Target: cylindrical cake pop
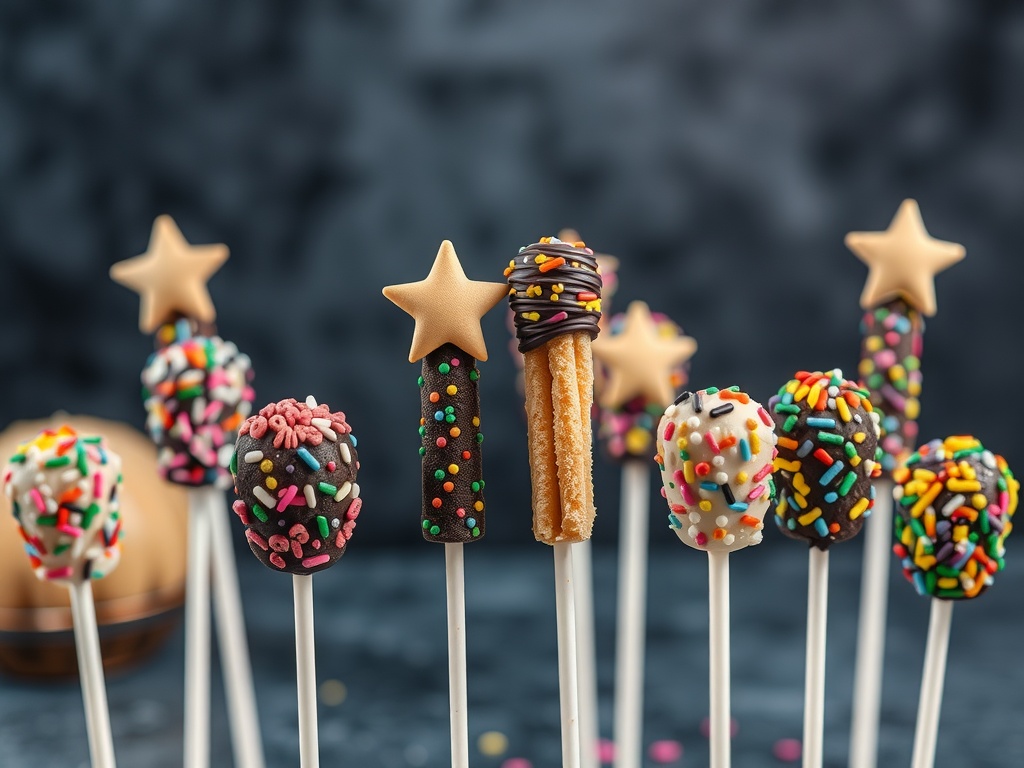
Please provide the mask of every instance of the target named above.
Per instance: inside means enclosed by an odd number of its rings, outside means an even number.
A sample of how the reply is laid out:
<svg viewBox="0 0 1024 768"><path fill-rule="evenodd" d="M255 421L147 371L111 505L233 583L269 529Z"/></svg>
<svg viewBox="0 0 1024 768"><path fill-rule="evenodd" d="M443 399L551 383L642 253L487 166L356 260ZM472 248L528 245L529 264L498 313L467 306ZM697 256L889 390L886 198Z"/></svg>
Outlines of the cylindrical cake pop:
<svg viewBox="0 0 1024 768"><path fill-rule="evenodd" d="M419 430L421 438L423 504L421 518L422 535L429 541L448 543L463 543L481 539L486 532L481 453L480 411L478 387L479 373L475 360L453 344L446 343L426 355L423 359L420 379L422 417Z"/></svg>
<svg viewBox="0 0 1024 768"><path fill-rule="evenodd" d="M874 408L879 413L883 471L890 473L906 459L917 442L918 428L916 420L919 414L922 383L921 358L925 323L922 315L902 297L897 297L869 310L864 314L861 325L863 339L859 375Z"/></svg>
<svg viewBox="0 0 1024 768"><path fill-rule="evenodd" d="M832 544L852 538L859 532L874 502L872 480L881 474L878 415L869 401L867 392L844 378L838 369L827 372L800 372L770 399L769 408L778 428L778 455L775 466L779 489L775 520L783 534L824 550Z"/></svg>
<svg viewBox="0 0 1024 768"><path fill-rule="evenodd" d="M894 522L896 541L893 550L902 563L905 575L921 595L950 600L975 598L992 584L994 575L1004 567L1005 539L1012 529L1011 520L1017 507L1019 486L1003 457L992 453L973 436L952 436L942 440L934 440L919 448L895 474L896 516Z"/></svg>
<svg viewBox="0 0 1024 768"><path fill-rule="evenodd" d="M712 387L695 392L684 392L666 409L658 427L658 454L655 458L661 470L664 486L662 492L670 507L669 524L683 543L704 551L731 552L762 542L763 516L776 492L772 476L776 439L772 420L762 406L736 387L721 390Z"/></svg>
<svg viewBox="0 0 1024 768"><path fill-rule="evenodd" d="M159 449L158 464L162 476L171 481L188 486L212 485L221 488L230 488L230 475L226 467L234 448L232 440L242 422L251 412L254 394L250 383L253 377L249 358L238 351L237 347L215 335L193 335L193 325L184 319L160 328L157 338L168 342L152 354L142 372L143 398L147 413L147 429Z"/></svg>
<svg viewBox="0 0 1024 768"><path fill-rule="evenodd" d="M664 411L664 402L658 402L643 394L639 394L619 404L601 404L599 411L598 438L606 456L613 461L648 460L655 449L654 445L659 421ZM681 328L667 316L653 311L649 316L656 330L657 338L668 341L685 337ZM668 385L673 394L685 386L689 379L689 353L682 362L673 365L667 373ZM626 325L627 316L624 312L611 317L607 322L606 334L599 338L606 340L621 336ZM595 349L595 355L598 359L597 374L598 383L605 380L608 374L603 372L599 352ZM659 371L646 371L647 376L662 375Z"/></svg>
<svg viewBox="0 0 1024 768"><path fill-rule="evenodd" d="M120 556L120 521L118 500L121 466L120 456L108 449L102 437L81 437L68 426L55 430L47 430L20 447L11 460L3 484L25 541L25 547L35 574L42 580L71 584L105 576L117 566Z"/></svg>
<svg viewBox="0 0 1024 768"><path fill-rule="evenodd" d="M524 353L529 456L531 472L535 537L548 544L580 541L590 537L595 513L592 480L592 432L590 414L593 398L593 362L590 341L597 336L601 309L601 280L595 255L583 242L567 243L550 236L521 249L505 271L520 351Z"/></svg>
<svg viewBox="0 0 1024 768"><path fill-rule="evenodd" d="M304 404L291 398L269 404L242 424L231 465L238 497L232 507L247 528L246 537L252 551L262 563L273 569L300 575L307 575L330 567L344 554L362 505L356 478L359 465L355 438L342 412L332 412L327 405L318 405L310 396Z"/></svg>

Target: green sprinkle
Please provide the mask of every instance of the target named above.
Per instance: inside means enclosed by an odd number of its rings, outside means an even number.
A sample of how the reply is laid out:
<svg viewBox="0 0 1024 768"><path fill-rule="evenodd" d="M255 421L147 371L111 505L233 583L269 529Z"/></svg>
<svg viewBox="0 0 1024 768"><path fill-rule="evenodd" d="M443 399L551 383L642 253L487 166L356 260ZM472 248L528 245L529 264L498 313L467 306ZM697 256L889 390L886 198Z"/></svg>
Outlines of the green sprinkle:
<svg viewBox="0 0 1024 768"><path fill-rule="evenodd" d="M706 394L711 395L716 394L720 391L718 388L714 387L708 387L705 391Z"/></svg>
<svg viewBox="0 0 1024 768"><path fill-rule="evenodd" d="M419 451L419 455L421 456L425 456L426 451L425 447L420 446Z"/></svg>
<svg viewBox="0 0 1024 768"><path fill-rule="evenodd" d="M55 457L46 461L44 465L45 468L54 468L66 466L70 464L71 460L69 456L65 455L63 456Z"/></svg>
<svg viewBox="0 0 1024 768"><path fill-rule="evenodd" d="M841 496L846 496L850 491L856 481L857 477L855 471L849 471L843 480L838 490Z"/></svg>
<svg viewBox="0 0 1024 768"><path fill-rule="evenodd" d="M780 413L799 414L801 409L798 406L779 403L777 403L774 409L776 413Z"/></svg>
<svg viewBox="0 0 1024 768"><path fill-rule="evenodd" d="M434 478L437 480L442 480L445 476L445 470L439 469L434 472Z"/></svg>
<svg viewBox="0 0 1024 768"><path fill-rule="evenodd" d="M483 442L484 438L484 437L481 433L477 433L475 437L476 441L478 444Z"/></svg>
<svg viewBox="0 0 1024 768"><path fill-rule="evenodd" d="M439 526L435 525L432 525L429 530L430 535L435 535L435 536L439 534L441 530Z"/></svg>
<svg viewBox="0 0 1024 768"><path fill-rule="evenodd" d="M818 431L818 439L822 442L837 445L841 445L846 441L841 435L833 433Z"/></svg>
<svg viewBox="0 0 1024 768"><path fill-rule="evenodd" d="M966 449L954 452L953 457L953 461L958 461L961 459L974 454L982 453L985 449L981 446L979 446L974 448Z"/></svg>
<svg viewBox="0 0 1024 768"><path fill-rule="evenodd" d="M422 522L422 528L425 530L429 528L431 524L429 520L424 519Z"/></svg>
<svg viewBox="0 0 1024 768"><path fill-rule="evenodd" d="M325 482L318 482L318 489L323 493L330 496L334 496L338 490L336 486Z"/></svg>
<svg viewBox="0 0 1024 768"><path fill-rule="evenodd" d="M419 375L417 382L419 387L421 388L424 386L425 382L423 377Z"/></svg>
<svg viewBox="0 0 1024 768"><path fill-rule="evenodd" d="M844 446L844 450L848 458L854 458L856 455L856 448L852 442L846 442Z"/></svg>
<svg viewBox="0 0 1024 768"><path fill-rule="evenodd" d="M914 533L918 538L925 537L926 535L925 529L919 520L912 518L909 522L909 524Z"/></svg>
<svg viewBox="0 0 1024 768"><path fill-rule="evenodd" d="M933 593L935 591L937 580L937 576L935 571L928 571L924 574L926 585L926 589L929 593Z"/></svg>
<svg viewBox="0 0 1024 768"><path fill-rule="evenodd" d="M418 432L421 437L425 437L427 432L426 428L425 426L421 426L418 428Z"/></svg>
<svg viewBox="0 0 1024 768"><path fill-rule="evenodd" d="M679 454L680 458L685 461L690 460L691 456L686 450L680 449Z"/></svg>
<svg viewBox="0 0 1024 768"><path fill-rule="evenodd" d="M202 395L203 391L203 387L198 385L196 386L186 388L176 393L175 397L179 400L191 399Z"/></svg>
<svg viewBox="0 0 1024 768"><path fill-rule="evenodd" d="M94 502L89 507L84 510L81 526L84 529L88 529L91 525L93 518L100 512L98 504Z"/></svg>
<svg viewBox="0 0 1024 768"><path fill-rule="evenodd" d="M79 438L84 442L91 444L97 444L101 443L103 438L100 436L87 436Z"/></svg>
<svg viewBox="0 0 1024 768"><path fill-rule="evenodd" d="M267 514L259 504L255 503L252 506L252 511L255 516L262 522L267 522L269 518Z"/></svg>
<svg viewBox="0 0 1024 768"><path fill-rule="evenodd" d="M796 415L790 415L784 423L783 428L784 432L790 432L797 423L798 419Z"/></svg>
<svg viewBox="0 0 1024 768"><path fill-rule="evenodd" d="M473 537L475 538L480 536L480 531L479 527L474 527L471 532Z"/></svg>
<svg viewBox="0 0 1024 768"><path fill-rule="evenodd" d="M330 530L327 518L321 515L317 515L316 520L321 537L325 539L329 536Z"/></svg>
<svg viewBox="0 0 1024 768"><path fill-rule="evenodd" d="M80 473L83 477L87 476L89 473L86 455L84 450L80 444L77 447L77 467Z"/></svg>
<svg viewBox="0 0 1024 768"><path fill-rule="evenodd" d="M471 484L471 490L475 493L480 491L482 486L481 487L481 483L477 481L473 481Z"/></svg>
<svg viewBox="0 0 1024 768"><path fill-rule="evenodd" d="M448 405L450 406L445 407L444 412L445 414L449 415L454 414L454 406Z"/></svg>
<svg viewBox="0 0 1024 768"><path fill-rule="evenodd" d="M476 382L479 378L479 373L476 369L472 369L469 374L470 380Z"/></svg>
<svg viewBox="0 0 1024 768"><path fill-rule="evenodd" d="M70 548L71 544L69 543L61 544L54 548L53 553L55 555L61 555Z"/></svg>
<svg viewBox="0 0 1024 768"><path fill-rule="evenodd" d="M447 363L441 363L438 367L439 373L444 374L448 374L450 371L450 365Z"/></svg>
<svg viewBox="0 0 1024 768"><path fill-rule="evenodd" d="M960 572L953 568L946 566L940 565L935 568L936 575L947 578L957 578Z"/></svg>
<svg viewBox="0 0 1024 768"><path fill-rule="evenodd" d="M37 523L42 526L55 526L57 521L56 515L43 515L38 517L37 518Z"/></svg>
<svg viewBox="0 0 1024 768"><path fill-rule="evenodd" d="M449 414L445 416L445 421L448 423L454 423L456 420L456 416L453 414Z"/></svg>
<svg viewBox="0 0 1024 768"><path fill-rule="evenodd" d="M10 463L14 463L18 464L26 462L26 455L22 453L17 453L9 459Z"/></svg>
<svg viewBox="0 0 1024 768"><path fill-rule="evenodd" d="M237 475L238 459L237 450L232 453L229 465L229 470L232 475Z"/></svg>

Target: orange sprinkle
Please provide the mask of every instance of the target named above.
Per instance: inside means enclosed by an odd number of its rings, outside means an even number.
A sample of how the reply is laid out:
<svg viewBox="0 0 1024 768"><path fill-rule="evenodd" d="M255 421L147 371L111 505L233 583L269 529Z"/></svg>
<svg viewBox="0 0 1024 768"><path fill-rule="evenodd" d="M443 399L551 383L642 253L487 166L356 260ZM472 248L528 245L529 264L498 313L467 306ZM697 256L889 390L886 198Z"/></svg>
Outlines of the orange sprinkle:
<svg viewBox="0 0 1024 768"><path fill-rule="evenodd" d="M731 390L723 390L718 393L721 400L736 400L744 404L748 403L750 399L749 395L743 392L735 392Z"/></svg>
<svg viewBox="0 0 1024 768"><path fill-rule="evenodd" d="M557 257L540 264L538 268L540 272L545 273L551 270L562 266L566 263L564 257Z"/></svg>
<svg viewBox="0 0 1024 768"><path fill-rule="evenodd" d="M834 534L839 532L841 527L838 523L834 522L829 526L829 531Z"/></svg>
<svg viewBox="0 0 1024 768"><path fill-rule="evenodd" d="M434 403L438 402L439 398L439 393L437 392L431 392L429 396L429 402Z"/></svg>
<svg viewBox="0 0 1024 768"><path fill-rule="evenodd" d="M736 436L731 435L718 442L720 449L725 449L736 445L737 441Z"/></svg>
<svg viewBox="0 0 1024 768"><path fill-rule="evenodd" d="M447 492L452 492L454 489L454 485L455 484L450 481L443 483L443 489Z"/></svg>
<svg viewBox="0 0 1024 768"><path fill-rule="evenodd" d="M791 438L785 437L778 437L778 444L780 447L792 450L796 450L799 446L799 443Z"/></svg>
<svg viewBox="0 0 1024 768"><path fill-rule="evenodd" d="M740 519L740 522L744 525L756 528L760 525L760 521L756 517L749 515L744 514Z"/></svg>

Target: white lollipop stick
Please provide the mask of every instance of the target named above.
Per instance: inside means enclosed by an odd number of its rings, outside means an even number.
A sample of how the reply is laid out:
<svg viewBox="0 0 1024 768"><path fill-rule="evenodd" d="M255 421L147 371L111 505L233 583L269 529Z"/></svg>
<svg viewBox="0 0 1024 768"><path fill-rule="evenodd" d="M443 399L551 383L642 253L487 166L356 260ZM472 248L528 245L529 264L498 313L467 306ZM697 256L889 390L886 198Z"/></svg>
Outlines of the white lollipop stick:
<svg viewBox="0 0 1024 768"><path fill-rule="evenodd" d="M233 750L239 768L263 768L265 763L254 691L250 658L242 609L236 564L230 532L229 512L225 509L223 493L213 488L200 488L189 492L202 496L207 509L212 544L211 553L214 599L213 606L226 694Z"/></svg>
<svg viewBox="0 0 1024 768"><path fill-rule="evenodd" d="M631 460L624 463L622 469L617 633L616 646L614 727L616 768L639 768L642 764L643 692L645 647L647 547L648 543L649 471L645 462Z"/></svg>
<svg viewBox="0 0 1024 768"><path fill-rule="evenodd" d="M465 618L464 545L460 543L445 543L446 580L448 623L449 677L451 733L451 759L453 768L469 768L467 666Z"/></svg>
<svg viewBox="0 0 1024 768"><path fill-rule="evenodd" d="M859 617L849 764L850 768L876 768L881 689L883 675L889 568L892 542L893 482L887 478L875 482L876 500L871 516L866 524Z"/></svg>
<svg viewBox="0 0 1024 768"><path fill-rule="evenodd" d="M730 624L729 551L709 551L709 580L710 700L710 768L729 768L731 763Z"/></svg>
<svg viewBox="0 0 1024 768"><path fill-rule="evenodd" d="M563 768L581 768L577 666L577 656L571 544L562 542L553 545L555 576L559 685Z"/></svg>
<svg viewBox="0 0 1024 768"><path fill-rule="evenodd" d="M293 592L295 625L299 740L301 768L319 768L314 634L312 576L294 574L293 579Z"/></svg>
<svg viewBox="0 0 1024 768"><path fill-rule="evenodd" d="M934 764L950 632L953 601L932 598L930 618L912 760L912 768L931 768Z"/></svg>
<svg viewBox="0 0 1024 768"><path fill-rule="evenodd" d="M575 617L577 632L579 707L579 726L581 746L581 763L584 768L599 768L597 744L599 736L598 720L599 716L597 681L593 586L592 545L589 539L573 544L573 562Z"/></svg>
<svg viewBox="0 0 1024 768"><path fill-rule="evenodd" d="M826 629L827 617L829 552L812 546L809 550L807 639L805 678L805 694L803 736L803 768L822 768L823 758Z"/></svg>
<svg viewBox="0 0 1024 768"><path fill-rule="evenodd" d="M115 760L98 633L91 582L86 581L69 585L76 650L82 689L92 768L115 768Z"/></svg>
<svg viewBox="0 0 1024 768"><path fill-rule="evenodd" d="M185 615L184 768L206 768L209 764L210 664L210 532L208 510L200 495L189 493L188 542Z"/></svg>

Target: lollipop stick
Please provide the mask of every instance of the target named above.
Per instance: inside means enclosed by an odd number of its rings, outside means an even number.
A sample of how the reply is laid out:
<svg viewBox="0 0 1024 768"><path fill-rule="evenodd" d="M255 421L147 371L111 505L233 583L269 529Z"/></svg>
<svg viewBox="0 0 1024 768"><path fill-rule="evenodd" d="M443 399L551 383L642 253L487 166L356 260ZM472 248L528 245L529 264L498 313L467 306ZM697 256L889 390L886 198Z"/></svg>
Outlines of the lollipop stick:
<svg viewBox="0 0 1024 768"><path fill-rule="evenodd" d="M912 759L912 768L931 768L934 764L950 632L953 602L948 600L932 599L929 628Z"/></svg>
<svg viewBox="0 0 1024 768"><path fill-rule="evenodd" d="M299 742L301 768L319 768L318 744L313 609L312 576L295 574L293 578L293 591L295 623Z"/></svg>
<svg viewBox="0 0 1024 768"><path fill-rule="evenodd" d="M619 571L614 723L616 768L640 768L642 761L643 690L645 653L646 589L649 489L647 465L635 460L626 462L622 469Z"/></svg>
<svg viewBox="0 0 1024 768"><path fill-rule="evenodd" d="M710 705L710 768L729 768L731 761L730 647L730 601L728 552L708 552L709 573Z"/></svg>
<svg viewBox="0 0 1024 768"><path fill-rule="evenodd" d="M205 768L209 765L210 661L210 534L208 510L200 495L189 493L188 551L185 616L185 703L184 768Z"/></svg>
<svg viewBox="0 0 1024 768"><path fill-rule="evenodd" d="M76 650L82 689L92 768L114 768L115 761L96 618L91 583L87 581L69 585Z"/></svg>
<svg viewBox="0 0 1024 768"><path fill-rule="evenodd" d="M573 583L572 552L570 543L560 542L553 545L555 577L560 708L561 712L562 754L563 768L581 768L577 666L577 655Z"/></svg>
<svg viewBox="0 0 1024 768"><path fill-rule="evenodd" d="M593 571L590 539L573 544L573 565L575 616L577 630L578 676L580 719L581 761L583 768L599 768L597 745L599 735L598 720L599 712L598 703L593 594Z"/></svg>
<svg viewBox="0 0 1024 768"><path fill-rule="evenodd" d="M254 693L251 666L243 616L235 557L230 533L228 513L225 509L222 492L211 487L190 491L202 495L207 506L211 538L211 558L214 598L213 607L222 663L233 749L239 768L263 768L265 763L261 738L257 726L259 722Z"/></svg>
<svg viewBox="0 0 1024 768"><path fill-rule="evenodd" d="M877 743L884 654L890 553L892 537L893 485L889 478L876 482L876 502L870 518L866 524L856 659L849 768L874 768L877 760Z"/></svg>
<svg viewBox="0 0 1024 768"><path fill-rule="evenodd" d="M468 708L467 697L467 668L465 622L464 552L462 543L445 543L446 581L448 617L449 678L451 721L451 755L453 768L469 768Z"/></svg>
<svg viewBox="0 0 1024 768"><path fill-rule="evenodd" d="M803 768L822 768L823 754L826 626L827 617L829 552L813 546L809 550L807 641L805 676L805 696L803 734Z"/></svg>

